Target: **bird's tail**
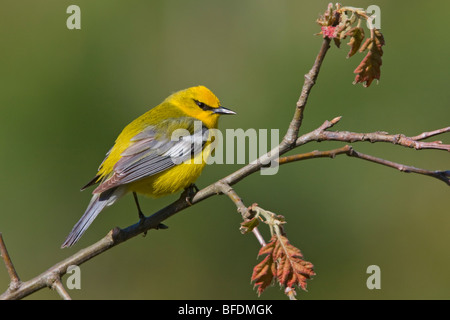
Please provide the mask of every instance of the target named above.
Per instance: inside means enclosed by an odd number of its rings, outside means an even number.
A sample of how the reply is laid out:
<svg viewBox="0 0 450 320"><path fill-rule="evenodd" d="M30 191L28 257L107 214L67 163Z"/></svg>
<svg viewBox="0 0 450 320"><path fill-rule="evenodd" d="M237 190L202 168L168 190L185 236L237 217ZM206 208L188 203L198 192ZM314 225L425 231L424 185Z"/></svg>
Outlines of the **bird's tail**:
<svg viewBox="0 0 450 320"><path fill-rule="evenodd" d="M77 222L68 236L62 245L61 248L69 247L75 244L81 237L97 216L105 207L111 205L122 196L125 194L124 189L120 187L116 187L105 191L99 194L94 194L85 212L78 222Z"/></svg>

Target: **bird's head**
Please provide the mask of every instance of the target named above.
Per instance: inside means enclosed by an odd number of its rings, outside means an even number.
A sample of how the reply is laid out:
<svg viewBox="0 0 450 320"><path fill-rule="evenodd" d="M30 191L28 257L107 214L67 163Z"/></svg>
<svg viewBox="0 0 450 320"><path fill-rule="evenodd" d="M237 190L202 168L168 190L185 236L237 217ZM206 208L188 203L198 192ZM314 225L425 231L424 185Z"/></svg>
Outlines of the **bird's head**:
<svg viewBox="0 0 450 320"><path fill-rule="evenodd" d="M223 114L236 114L236 112L221 106L219 99L207 88L203 86L197 86L182 90L172 94L166 101L175 105L188 115L202 121L208 128L216 128L219 116Z"/></svg>

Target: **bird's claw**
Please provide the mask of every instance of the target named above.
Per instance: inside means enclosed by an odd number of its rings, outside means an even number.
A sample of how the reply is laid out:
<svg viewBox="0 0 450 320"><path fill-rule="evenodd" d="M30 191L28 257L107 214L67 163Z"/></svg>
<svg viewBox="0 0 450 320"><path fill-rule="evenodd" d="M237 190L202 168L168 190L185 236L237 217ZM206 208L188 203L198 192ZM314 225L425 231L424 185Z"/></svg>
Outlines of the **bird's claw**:
<svg viewBox="0 0 450 320"><path fill-rule="evenodd" d="M199 188L194 184L192 184L186 188L182 195L182 197L184 197L189 206L193 205L192 200L193 198L199 190Z"/></svg>

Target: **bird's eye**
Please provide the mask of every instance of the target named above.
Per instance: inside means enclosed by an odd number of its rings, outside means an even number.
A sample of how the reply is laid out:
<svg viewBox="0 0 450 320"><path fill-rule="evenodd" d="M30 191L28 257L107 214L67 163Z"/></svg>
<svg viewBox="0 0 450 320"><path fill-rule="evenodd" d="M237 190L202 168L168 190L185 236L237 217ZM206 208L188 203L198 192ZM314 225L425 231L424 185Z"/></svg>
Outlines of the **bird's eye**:
<svg viewBox="0 0 450 320"><path fill-rule="evenodd" d="M194 100L194 101L201 109L205 111L209 110L213 109L212 108L204 103L197 100Z"/></svg>

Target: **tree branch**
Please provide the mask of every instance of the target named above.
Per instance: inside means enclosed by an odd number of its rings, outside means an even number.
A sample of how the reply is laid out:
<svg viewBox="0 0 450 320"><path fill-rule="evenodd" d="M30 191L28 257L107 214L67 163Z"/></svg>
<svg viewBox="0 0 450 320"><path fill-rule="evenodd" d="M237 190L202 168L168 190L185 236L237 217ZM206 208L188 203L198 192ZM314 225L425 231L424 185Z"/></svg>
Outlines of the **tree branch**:
<svg viewBox="0 0 450 320"><path fill-rule="evenodd" d="M280 146L281 149L292 146L297 138L299 130L303 120L303 116L307 101L312 88L315 84L322 64L324 59L327 52L330 47L330 43L331 39L327 37L323 39L322 45L313 65L310 71L304 76L305 80L304 84L302 88L300 96L297 102L295 112L292 120Z"/></svg>
<svg viewBox="0 0 450 320"><path fill-rule="evenodd" d="M65 300L72 300L70 296L64 287L59 277L54 281L52 288L57 291L58 294Z"/></svg>
<svg viewBox="0 0 450 320"><path fill-rule="evenodd" d="M444 181L448 185L450 185L450 171L432 171L418 168L397 163L387 160L358 152L349 145L343 147L327 151L316 151L283 157L278 160L280 165L303 160L316 158L325 157L333 158L338 155L343 154L387 166L398 170L402 172L409 173L415 173L424 175L432 177Z"/></svg>
<svg viewBox="0 0 450 320"><path fill-rule="evenodd" d="M178 212L190 207L183 194L178 200L141 221L124 229L114 228L105 237L94 244L80 251L63 261L57 264L38 276L26 282L19 283L16 290L8 290L0 296L0 299L19 299L45 287L54 287L55 273L60 278L67 272L67 268L71 265L80 265L85 262L117 245L151 229L157 229L162 222ZM296 147L312 141L336 140L341 141L351 141L389 142L410 147L416 139L422 139L440 133L448 132L448 128L421 134L413 138L408 138L402 135L388 135L384 133L371 133L367 134L346 132L334 132L326 131L342 119L338 117L330 121L326 121L317 129L300 137L296 141ZM231 187L234 184L253 173L259 171L263 166L264 160L271 157L270 152L260 157L257 161L247 165L233 173L199 191L190 202L194 205L214 195L225 193L235 203L242 216L245 206ZM280 158L280 164L318 157L332 157L344 153L355 157L389 166L405 172L413 172L435 177L449 184L449 171L429 171L399 164L370 156L355 151L349 146L324 152L315 151L304 154ZM9 273L13 269L9 261L8 255L3 240L1 240L2 254ZM280 153L285 153L290 150L279 147ZM442 147L439 142L432 146ZM256 235L261 244L260 236Z"/></svg>
<svg viewBox="0 0 450 320"><path fill-rule="evenodd" d="M227 195L236 206L238 211L241 215L244 221L248 220L252 218L250 213L247 207L243 203L241 198L237 194L231 186L221 181L217 183L218 192L219 191L223 194ZM252 231L261 246L265 246L266 242L260 233L257 227L252 229Z"/></svg>
<svg viewBox="0 0 450 320"><path fill-rule="evenodd" d="M388 142L406 147L413 148L417 150L428 149L432 149L450 151L450 144L442 144L442 141L426 142L422 142L418 141L430 136L429 134L435 135L447 132L449 132L449 128L443 128L445 129L436 130L428 133L426 132L414 137L406 137L405 135L401 134L390 135L385 132L359 133L344 131L334 131L320 130L312 135L308 134L297 139L296 146L302 145L308 142L315 141L319 142L324 141L335 141L350 142L350 143L362 141L377 142Z"/></svg>
<svg viewBox="0 0 450 320"><path fill-rule="evenodd" d="M10 277L10 284L8 290L14 290L20 286L20 280L13 264L6 247L3 237L2 233L0 231L0 255L3 259L7 270Z"/></svg>
<svg viewBox="0 0 450 320"><path fill-rule="evenodd" d="M428 132L425 132L421 134L414 137L411 137L411 139L417 141L421 140L437 135L450 132L450 127L445 127L447 128L444 128Z"/></svg>
<svg viewBox="0 0 450 320"><path fill-rule="evenodd" d="M345 131L327 131L342 119L338 117L330 121L326 121L317 129L299 137L298 135L304 116L304 111L312 88L316 82L324 58L330 46L330 39L325 37L312 68L306 75L299 99L296 104L295 112L284 137L279 145L253 162L199 191L188 203L184 195L174 202L141 221L124 229L114 228L104 238L55 265L31 280L23 282L19 280L0 234L0 245L1 253L11 279L10 288L0 295L0 299L19 299L45 287L53 288L65 299L70 299L61 282L61 277L66 273L69 266L74 265L78 266L117 245L151 229L159 229L162 222L175 214L212 196L225 193L233 202L244 219L248 219L249 211L232 187L241 180L265 167L270 160L279 160L279 164L320 157L333 157L340 154L344 154L395 168L404 172L413 172L423 174L437 178L449 184L449 171L429 171L399 164L359 153L355 151L349 146L328 151L318 151L280 158L278 157L291 150L310 142L331 141L355 142L359 141L382 142L388 142L416 149L434 149L450 151L450 145L446 145L439 141L431 142L418 142L423 139L450 131L450 127L423 133L414 137L407 137L401 134L391 135L384 132L364 133L356 133ZM257 231L255 235L262 246L266 244Z"/></svg>

